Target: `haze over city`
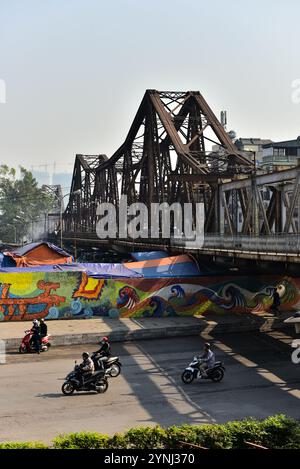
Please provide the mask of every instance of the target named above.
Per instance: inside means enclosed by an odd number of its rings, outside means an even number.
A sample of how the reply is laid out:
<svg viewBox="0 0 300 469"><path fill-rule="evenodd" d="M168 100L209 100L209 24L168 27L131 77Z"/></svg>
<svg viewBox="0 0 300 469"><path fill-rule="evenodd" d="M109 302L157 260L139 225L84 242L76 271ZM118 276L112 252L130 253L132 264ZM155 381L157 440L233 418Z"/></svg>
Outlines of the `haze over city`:
<svg viewBox="0 0 300 469"><path fill-rule="evenodd" d="M62 459L60 449L88 449L73 456L78 461L83 454L85 468L92 453L100 463L138 469L146 465L199 467L206 457L220 464L220 450L265 449L267 459L278 449L300 449L300 124L299 0L112 0L0 0L0 456L5 449L43 449L43 456ZM10 463L16 453L33 461L32 452L9 452ZM255 459L262 463L261 450L245 453ZM225 452L237 462L239 453Z"/></svg>
<svg viewBox="0 0 300 469"><path fill-rule="evenodd" d="M233 0L208 2L187 0L183 2L172 0L144 2L136 0L124 0L110 3L97 0L54 0L50 2L11 0L0 0L0 78L6 84L6 103L0 104L0 146L1 162L16 166L20 164L36 167L45 162L56 163L56 170L72 172L75 153L106 153L109 157L122 143L146 89L171 90L200 90L218 117L221 109L227 109L228 129L234 129L239 137L254 137L269 138L276 141L296 138L300 133L299 118L300 104L292 100L293 84L300 76L300 66L298 58L300 4L296 0L280 1L275 0L252 1L247 4Z"/></svg>

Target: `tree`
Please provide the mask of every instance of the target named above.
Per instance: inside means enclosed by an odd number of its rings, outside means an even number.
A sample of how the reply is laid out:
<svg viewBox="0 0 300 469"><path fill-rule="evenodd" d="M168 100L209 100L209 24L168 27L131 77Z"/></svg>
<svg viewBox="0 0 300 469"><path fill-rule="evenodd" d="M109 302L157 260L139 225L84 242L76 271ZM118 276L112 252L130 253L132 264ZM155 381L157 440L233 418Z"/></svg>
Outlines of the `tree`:
<svg viewBox="0 0 300 469"><path fill-rule="evenodd" d="M0 239L4 242L18 242L24 238L28 234L33 223L38 221L42 214L50 210L53 205L53 200L51 196L45 192L42 188L38 187L38 183L30 171L26 170L24 167L20 167L20 178L16 178L16 170L5 165L0 165Z"/></svg>

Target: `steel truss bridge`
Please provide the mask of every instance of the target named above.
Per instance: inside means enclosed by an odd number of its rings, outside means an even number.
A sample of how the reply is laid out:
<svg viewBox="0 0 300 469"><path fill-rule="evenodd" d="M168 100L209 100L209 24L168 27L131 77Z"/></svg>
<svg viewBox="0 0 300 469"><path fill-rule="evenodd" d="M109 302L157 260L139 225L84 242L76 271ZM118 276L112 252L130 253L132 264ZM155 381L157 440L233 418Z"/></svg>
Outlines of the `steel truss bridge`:
<svg viewBox="0 0 300 469"><path fill-rule="evenodd" d="M292 262L300 262L299 221L299 187L300 167L266 174L259 172L245 155L239 152L199 91L175 92L147 90L144 96L124 142L109 159L106 155L76 155L70 197L64 215L63 239L85 246L122 246L131 249L167 249L171 252L191 252L199 254ZM176 239L171 235L167 240L163 237L152 239L150 235L136 239L116 237L108 239L99 239L96 233L97 219L97 207L99 203L110 202L118 209L122 193L126 195L128 204L143 202L150 209L152 203L191 204L193 224L196 224L196 203L203 203L205 213L204 242L196 246L187 239ZM218 150L213 150L213 144L218 145ZM170 228L174 230L174 219Z"/></svg>

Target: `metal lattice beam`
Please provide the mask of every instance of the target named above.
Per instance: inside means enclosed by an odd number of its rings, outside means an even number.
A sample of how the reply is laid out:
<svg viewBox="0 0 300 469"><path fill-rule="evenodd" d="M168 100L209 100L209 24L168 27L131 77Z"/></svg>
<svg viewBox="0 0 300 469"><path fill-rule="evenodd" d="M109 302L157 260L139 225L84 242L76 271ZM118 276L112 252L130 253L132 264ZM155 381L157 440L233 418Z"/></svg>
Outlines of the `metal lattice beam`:
<svg viewBox="0 0 300 469"><path fill-rule="evenodd" d="M95 231L96 221L96 206L98 202L111 202L118 206L121 194L126 194L129 202L145 202L149 207L152 202L181 203L203 201L208 218L206 229L210 232L216 232L219 225L218 217L214 210L218 208L218 185L223 181L232 179L236 174L247 174L251 171L252 163L236 149L233 143L199 91L178 92L147 90L124 142L109 159L103 155L76 155L70 198L64 217L67 231L71 231L80 225L80 231L90 232ZM216 143L224 150L221 152L211 152L211 143ZM80 196L71 193L80 190Z"/></svg>

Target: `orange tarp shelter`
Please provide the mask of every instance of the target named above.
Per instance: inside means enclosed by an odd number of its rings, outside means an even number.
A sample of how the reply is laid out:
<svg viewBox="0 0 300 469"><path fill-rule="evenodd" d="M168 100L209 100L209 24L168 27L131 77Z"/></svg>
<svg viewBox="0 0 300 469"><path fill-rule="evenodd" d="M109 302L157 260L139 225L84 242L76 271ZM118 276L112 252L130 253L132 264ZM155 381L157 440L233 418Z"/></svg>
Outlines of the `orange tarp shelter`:
<svg viewBox="0 0 300 469"><path fill-rule="evenodd" d="M35 243L31 243L14 250L10 251L5 251L3 254L12 258L15 263L16 267L23 267L44 265L48 265L69 263L73 262L72 256L67 252L51 243L45 242L39 242Z"/></svg>

